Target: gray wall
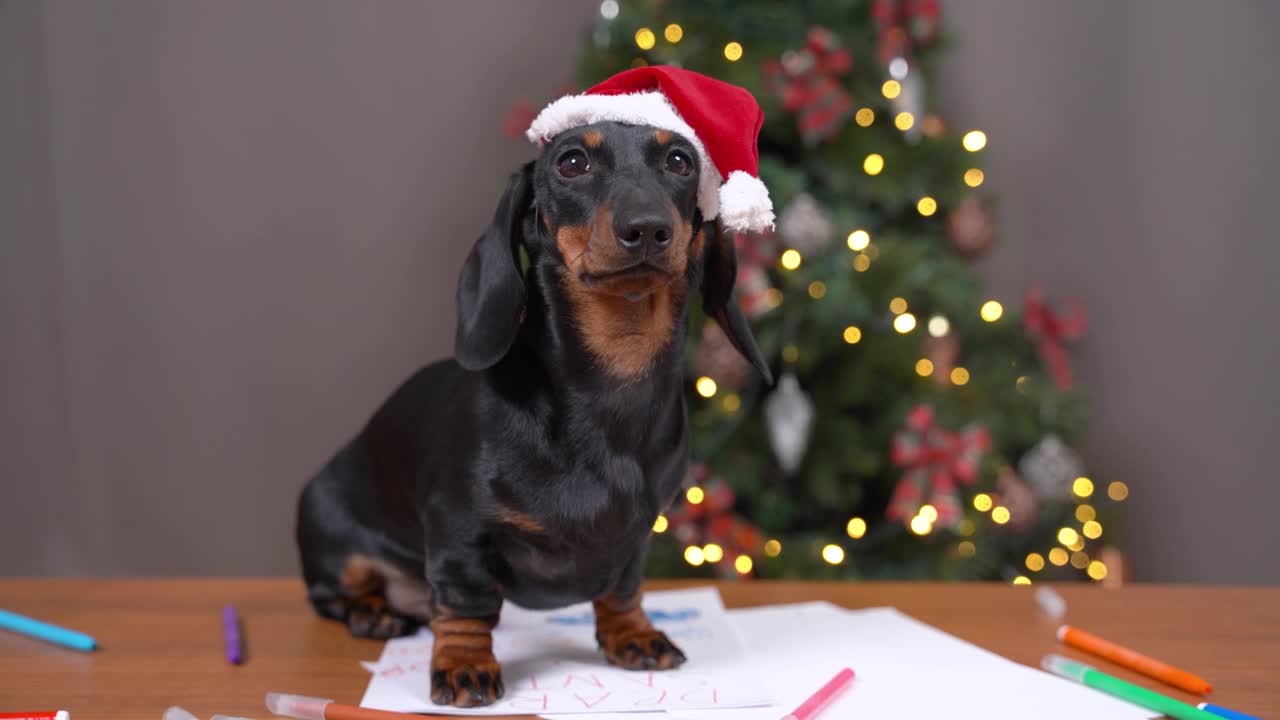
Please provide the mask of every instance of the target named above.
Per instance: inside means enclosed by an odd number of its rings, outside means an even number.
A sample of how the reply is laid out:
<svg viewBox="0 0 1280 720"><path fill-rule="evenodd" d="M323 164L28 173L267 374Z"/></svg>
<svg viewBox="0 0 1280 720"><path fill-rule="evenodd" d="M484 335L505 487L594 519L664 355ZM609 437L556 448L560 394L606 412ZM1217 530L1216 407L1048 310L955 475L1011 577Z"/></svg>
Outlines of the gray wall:
<svg viewBox="0 0 1280 720"><path fill-rule="evenodd" d="M463 256L489 217L507 175L532 149L501 134L508 107L523 94L542 101L568 79L593 2L169 2L0 2L0 224L0 398L0 573L279 573L295 571L291 534L293 506L300 485L406 375L426 360L451 353L454 281Z"/></svg>
<svg viewBox="0 0 1280 720"><path fill-rule="evenodd" d="M567 78L594 0L460 3L0 1L0 573L292 573L291 506L302 481L415 365L450 351L453 279L466 249L485 221L505 174L531 150L499 132L510 101L522 95L541 101ZM1087 451L1098 477L1125 479L1134 489L1127 534L1139 579L1280 582L1280 561L1258 548L1280 546L1270 514L1280 501L1270 436L1280 425L1274 372L1280 361L1268 281L1280 258L1272 210L1277 158L1274 30L1279 6L1262 2L1017 3L969 0L946 6L958 46L942 80L949 117L990 132L988 189L999 196L1003 243L982 265L998 296L1014 301L1032 278L1089 303L1093 328L1076 364L1096 392L1096 413Z"/></svg>
<svg viewBox="0 0 1280 720"><path fill-rule="evenodd" d="M1280 4L1263 1L1028 2L966 0L945 6L958 46L944 78L948 113L959 125L981 127L989 133L987 188L998 196L1003 243L982 267L1000 297L1017 300L1029 280L1043 279L1056 294L1080 296L1090 308L1091 332L1077 355L1077 369L1093 388L1094 408L1086 454L1098 479L1123 479L1132 489L1126 536L1138 579L1280 583L1280 525L1274 518L1280 499L1276 435L1280 430L1280 339L1275 275L1280 268L1280 227L1275 210L1280 166L1280 94L1275 73L1280 69Z"/></svg>

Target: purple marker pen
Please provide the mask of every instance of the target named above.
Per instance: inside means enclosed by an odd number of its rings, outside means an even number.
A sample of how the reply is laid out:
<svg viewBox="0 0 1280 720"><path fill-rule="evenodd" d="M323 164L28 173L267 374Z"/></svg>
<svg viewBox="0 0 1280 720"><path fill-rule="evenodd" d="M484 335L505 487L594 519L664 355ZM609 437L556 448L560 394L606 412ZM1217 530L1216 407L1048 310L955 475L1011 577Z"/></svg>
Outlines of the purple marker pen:
<svg viewBox="0 0 1280 720"><path fill-rule="evenodd" d="M229 604L223 610L223 623L226 659L232 664L239 665L243 661L239 619L234 605Z"/></svg>

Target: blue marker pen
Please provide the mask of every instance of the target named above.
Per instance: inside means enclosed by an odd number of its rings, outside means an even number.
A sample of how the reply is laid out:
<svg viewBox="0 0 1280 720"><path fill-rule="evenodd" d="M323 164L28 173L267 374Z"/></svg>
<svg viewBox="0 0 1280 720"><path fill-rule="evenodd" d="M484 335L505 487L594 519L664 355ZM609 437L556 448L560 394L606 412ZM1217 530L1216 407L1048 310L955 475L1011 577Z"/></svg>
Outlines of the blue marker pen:
<svg viewBox="0 0 1280 720"><path fill-rule="evenodd" d="M88 635L37 620L4 610L0 610L0 629L8 630L73 649L84 651L90 651L96 648L96 641Z"/></svg>
<svg viewBox="0 0 1280 720"><path fill-rule="evenodd" d="M1208 703L1202 701L1197 707L1202 710L1230 720L1260 720L1259 718Z"/></svg>

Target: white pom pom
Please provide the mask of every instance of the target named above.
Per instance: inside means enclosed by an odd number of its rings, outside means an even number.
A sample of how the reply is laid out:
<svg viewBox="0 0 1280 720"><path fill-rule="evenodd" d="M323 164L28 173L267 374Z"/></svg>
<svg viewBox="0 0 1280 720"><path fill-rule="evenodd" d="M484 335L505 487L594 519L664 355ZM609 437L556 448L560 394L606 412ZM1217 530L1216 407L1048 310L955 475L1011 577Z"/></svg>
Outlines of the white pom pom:
<svg viewBox="0 0 1280 720"><path fill-rule="evenodd" d="M767 188L759 179L741 171L733 171L719 190L720 210L720 219L723 225L732 229L742 231L760 231L774 226L774 215L772 205Z"/></svg>

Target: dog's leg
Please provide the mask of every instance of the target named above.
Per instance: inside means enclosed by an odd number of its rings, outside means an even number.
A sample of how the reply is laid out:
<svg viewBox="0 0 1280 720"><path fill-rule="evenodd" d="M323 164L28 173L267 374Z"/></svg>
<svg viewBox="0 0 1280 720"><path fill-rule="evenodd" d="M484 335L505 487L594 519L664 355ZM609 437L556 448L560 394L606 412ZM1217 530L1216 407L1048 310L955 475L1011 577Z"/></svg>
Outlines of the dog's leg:
<svg viewBox="0 0 1280 720"><path fill-rule="evenodd" d="M396 603L400 596L408 595L404 588L413 582L387 563L357 554L348 559L340 580L343 593L338 602L343 608L342 618L353 636L358 638L387 639L411 634L419 628L424 615L416 612L412 607ZM421 591L426 594L425 585Z"/></svg>
<svg viewBox="0 0 1280 720"><path fill-rule="evenodd" d="M433 618L431 624L434 640L431 664L431 699L435 704L468 707L490 705L505 694L500 667L492 651L492 630L497 622L497 616L482 618L463 618L442 614Z"/></svg>
<svg viewBox="0 0 1280 720"><path fill-rule="evenodd" d="M434 638L431 666L431 699L435 704L468 707L491 705L505 693L499 665L492 651L492 629L496 626L503 599L493 570L495 563L489 555L489 545L479 533L482 529L441 513L428 519L428 549L425 573L432 591L431 628Z"/></svg>
<svg viewBox="0 0 1280 720"><path fill-rule="evenodd" d="M662 632L654 628L641 606L642 595L640 589L643 572L644 552L639 558L632 561L624 572L622 579L612 591L593 601L596 619L596 638L607 659L612 663L625 669L639 670L658 669L663 670L678 667L687 659L684 653Z"/></svg>
<svg viewBox="0 0 1280 720"><path fill-rule="evenodd" d="M346 612L344 620L352 637L382 640L405 636L414 633L420 625L416 619L396 611L389 606L382 594L371 594L346 600Z"/></svg>
<svg viewBox="0 0 1280 720"><path fill-rule="evenodd" d="M615 665L629 670L670 669L680 666L686 658L683 652L662 632L654 628L641 607L641 594L638 592L627 598L610 593L593 601L596 617L596 638L607 659Z"/></svg>
<svg viewBox="0 0 1280 720"><path fill-rule="evenodd" d="M358 494L373 484L369 480L373 471L364 440L358 438L341 450L307 485L299 500L296 532L309 599L319 615L345 623L353 636L386 639L411 633L425 621L427 602L416 596L426 595L426 585L387 562L363 553L359 549L377 547L379 539L354 511L370 503Z"/></svg>

